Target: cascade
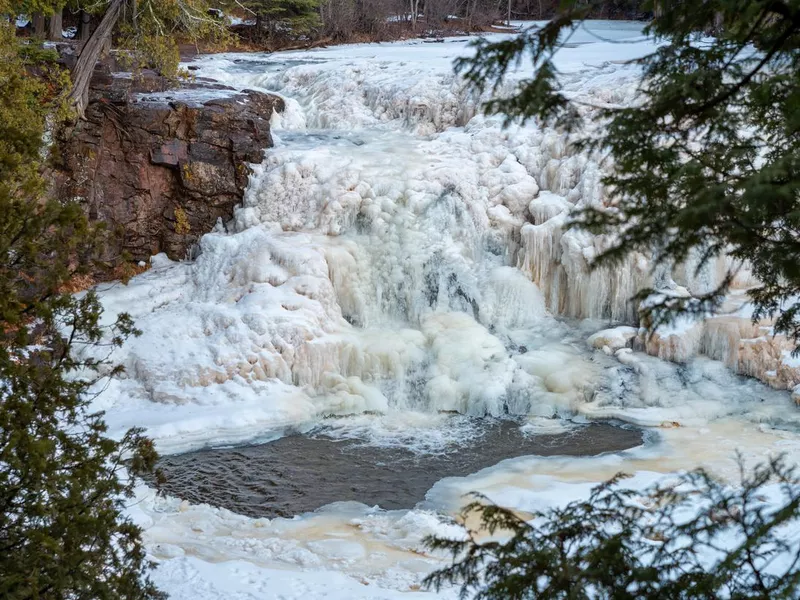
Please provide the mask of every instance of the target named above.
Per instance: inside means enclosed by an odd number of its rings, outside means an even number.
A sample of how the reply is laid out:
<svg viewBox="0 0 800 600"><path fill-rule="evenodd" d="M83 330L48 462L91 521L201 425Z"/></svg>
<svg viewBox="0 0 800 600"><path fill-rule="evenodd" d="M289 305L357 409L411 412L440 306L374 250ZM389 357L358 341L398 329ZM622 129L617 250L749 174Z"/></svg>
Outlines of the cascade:
<svg viewBox="0 0 800 600"><path fill-rule="evenodd" d="M632 256L615 270L591 271L588 264L610 242L567 227L572 207L604 204L600 166L590 157L575 154L563 133L531 124L504 127L501 119L480 115L479 103L452 74L452 59L468 51L464 39L443 42L358 45L289 53L211 56L197 60L198 73L237 87L265 88L284 95L287 109L271 121L276 144L255 168L242 207L203 238L191 263L153 256L149 270L124 284L98 286L107 324L117 312L128 311L144 333L113 352L127 371L94 400L115 437L133 426L143 427L163 456L198 451L165 459L173 485L165 497L141 485L126 511L144 531L148 554L159 563L153 580L172 597L398 598L449 597L420 591L421 578L450 559L423 546L425 535L463 536L455 515L473 490L524 514L587 496L591 487L621 471L633 473L625 487L675 486L671 473L703 465L731 481L739 476L734 451L750 464L776 452L800 457L800 420L784 393L736 375L731 368L787 388L795 368L766 325L751 325L739 299L753 280L741 269L727 316L680 323L644 341L635 326L635 312L628 297L644 284L682 294L707 290L729 263L723 258L698 274L695 259L651 273L647 255ZM640 34L640 24L596 23L605 38L625 39L626 44L608 44L580 29L556 57L568 92L594 105L627 103L635 93L637 72L629 60L654 49ZM589 458L579 432L604 427L610 444L588 448ZM642 446L637 433L586 421L615 418L647 428ZM471 418L509 414L515 419ZM520 456L529 452L570 456Z"/></svg>
<svg viewBox="0 0 800 600"><path fill-rule="evenodd" d="M654 282L646 255L633 255L616 268L589 269L592 260L610 241L567 226L573 207L603 205L602 169L592 157L576 154L564 133L530 124L503 127L502 118L479 115L480 97L469 94L446 60L427 47L425 56L400 75L394 64L343 57L331 59L219 55L198 62L200 74L242 87L258 87L285 95L287 110L273 119L277 144L255 168L243 203L230 220L202 238L195 262L177 264L158 256L151 270L128 285L103 291L102 298L109 311L128 310L146 333L119 352L129 376L117 385L121 396L165 407L152 416L151 431L197 433L203 419L176 419L174 406L202 407L231 421L228 429L250 435L253 430L312 421L321 415L397 411L455 411L469 415L519 414L549 417L585 412L620 401L609 378L628 377L613 369L634 364L615 346L618 362L592 355L580 333L552 316L636 324L636 307L628 300L637 290ZM643 348L661 358L684 361L702 351L747 373L764 372L762 354L734 351L742 327L719 323L693 328L690 335L653 337ZM609 64L564 74L568 89L595 102L628 102L636 90L634 67ZM658 278L692 292L703 292L717 283L725 259L698 274L690 260ZM175 335L165 336L160 331L175 321L182 323ZM589 340L602 349L614 335ZM636 345L636 337L625 334L621 346ZM636 401L648 407L652 400L640 395Z"/></svg>

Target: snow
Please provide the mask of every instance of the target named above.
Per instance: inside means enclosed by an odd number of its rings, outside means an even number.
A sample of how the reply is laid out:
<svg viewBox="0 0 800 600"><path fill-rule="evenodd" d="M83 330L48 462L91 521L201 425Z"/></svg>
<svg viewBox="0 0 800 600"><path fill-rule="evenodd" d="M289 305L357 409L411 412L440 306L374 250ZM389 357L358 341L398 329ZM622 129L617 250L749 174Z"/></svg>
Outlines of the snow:
<svg viewBox="0 0 800 600"><path fill-rule="evenodd" d="M355 503L340 503L301 518L289 519L252 519L205 505L193 505L170 498L159 498L150 490L141 487L132 511L135 520L146 529L146 541L153 558L160 562L154 578L163 590L178 597L207 598L227 597L231 593L251 594L262 599L266 590L276 598L296 598L304 591L314 598L394 598L419 586L421 579L442 560L426 554L422 539L429 534L452 536L462 535L460 528L431 511L383 511Z"/></svg>
<svg viewBox="0 0 800 600"><path fill-rule="evenodd" d="M800 368L800 354L796 354L791 350L787 350L782 353L782 363L791 368Z"/></svg>
<svg viewBox="0 0 800 600"><path fill-rule="evenodd" d="M166 105L172 102L180 102L192 107L198 107L210 101L229 98L236 93L228 88L216 88L209 86L197 86L192 88L162 91L164 92L145 92L134 94L134 101L139 102ZM129 73L115 73L114 77L122 77L129 78L133 75Z"/></svg>
<svg viewBox="0 0 800 600"><path fill-rule="evenodd" d="M142 487L131 511L137 522L144 526L148 550L159 565L154 575L155 582L173 597L198 599L235 598L397 598L401 597L456 598L456 590L447 588L438 594L419 592L420 582L429 571L446 563L447 557L430 553L421 542L427 534L458 538L464 531L445 515L454 513L467 499L464 494L477 490L503 505L525 512L556 507L584 497L595 483L624 470L635 474L623 484L642 491L655 484L675 481L674 473L699 465L710 466L723 477L736 478L738 471L733 452L738 449L749 465L769 453L786 452L795 460L800 454L800 440L797 436L756 427L729 418L700 429L677 427L660 429L645 445L625 452L594 457L524 457L506 461L471 476L443 479L430 490L424 503L411 511L386 511L352 502L336 504L294 519L252 519L205 505L193 505L170 498L157 498L151 490Z"/></svg>
<svg viewBox="0 0 800 600"><path fill-rule="evenodd" d="M632 339L639 333L636 328L628 326L621 326L599 331L587 338L587 343L592 347L602 349L608 354L627 347Z"/></svg>
<svg viewBox="0 0 800 600"><path fill-rule="evenodd" d="M236 26L243 25L252 26L256 24L256 19L244 19L240 17L233 16L227 15L228 24L231 26Z"/></svg>
<svg viewBox="0 0 800 600"><path fill-rule="evenodd" d="M445 430L442 410L474 415L513 413L526 417L529 432L569 429L568 419L614 418L652 428L647 445L631 451L593 458L518 458L469 477L439 481L414 511L388 511L352 503L336 504L294 519L251 519L216 508L157 498L143 487L130 514L144 526L149 551L159 563L154 580L174 598L375 598L434 597L418 591L419 582L444 559L426 554L419 544L426 533L454 533L450 519L468 491L479 490L508 506L524 510L575 497L621 468L639 473L636 485L702 462L732 476L728 461L737 447L752 460L783 449L798 458L798 420L787 395L735 376L720 363L701 358L684 365L670 364L627 347L636 330L614 326L632 319L631 295L653 278L646 256L634 256L614 270L588 268L609 241L566 227L572 208L604 203L600 166L590 157L574 153L565 134L531 124L503 127L502 119L479 115L480 102L452 72L452 60L470 50L461 39L430 45L418 41L338 47L286 53L214 55L198 59L199 74L240 89L253 88L277 92L287 99L287 110L272 120L277 144L255 168L244 201L230 222L203 237L194 263L153 257L150 270L127 283L99 287L108 323L118 311L129 312L143 333L113 355L127 370L96 402L116 437L131 426L143 426L161 453L266 440L312 427L326 415L354 415L335 435L434 452L444 435L471 436L469 429ZM598 105L632 102L639 73L627 61L655 48L641 36L641 24L597 22L577 32L556 59L569 93ZM715 274L688 269L674 276L689 291L705 289ZM574 319L603 323L588 341ZM524 71L512 76L500 93L509 93Z"/></svg>

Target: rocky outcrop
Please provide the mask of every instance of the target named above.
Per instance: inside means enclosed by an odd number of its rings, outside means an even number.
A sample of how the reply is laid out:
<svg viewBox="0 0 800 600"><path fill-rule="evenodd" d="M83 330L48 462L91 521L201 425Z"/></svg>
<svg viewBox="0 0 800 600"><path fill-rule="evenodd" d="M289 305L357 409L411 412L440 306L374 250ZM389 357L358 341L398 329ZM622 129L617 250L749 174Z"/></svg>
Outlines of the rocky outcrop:
<svg viewBox="0 0 800 600"><path fill-rule="evenodd" d="M212 229L219 219L229 219L234 206L242 200L250 171L249 164L261 162L264 149L272 145L269 122L273 112L283 110L283 101L278 97L253 91L238 92L212 83L194 83L169 92L163 79L153 75L133 79L120 73L98 72L93 78L86 118L75 125L59 142L61 161L55 177L56 193L63 198L76 198L83 204L90 219L105 223L108 238L101 260L111 267L126 261L139 261L163 251L173 259L185 258L199 237Z"/></svg>

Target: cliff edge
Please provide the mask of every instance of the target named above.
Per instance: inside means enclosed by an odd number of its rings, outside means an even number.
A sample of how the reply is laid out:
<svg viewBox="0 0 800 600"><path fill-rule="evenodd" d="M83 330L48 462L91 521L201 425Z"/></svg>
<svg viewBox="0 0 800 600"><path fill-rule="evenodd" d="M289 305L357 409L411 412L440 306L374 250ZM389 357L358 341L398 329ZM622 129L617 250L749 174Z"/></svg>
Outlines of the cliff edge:
<svg viewBox="0 0 800 600"><path fill-rule="evenodd" d="M129 74L97 70L93 78L86 118L62 134L58 142L60 159L54 174L55 192L62 198L76 198L83 204L90 219L106 224L106 244L100 259L111 268L128 261L144 261L162 251L175 260L187 257L198 238L212 229L220 218L226 220L232 216L233 207L242 201L250 172L249 164L261 162L264 150L272 146L269 122L273 112L284 110L283 100L276 96L248 90L241 92L210 82L193 82L171 90L163 78L147 73L134 78Z"/></svg>

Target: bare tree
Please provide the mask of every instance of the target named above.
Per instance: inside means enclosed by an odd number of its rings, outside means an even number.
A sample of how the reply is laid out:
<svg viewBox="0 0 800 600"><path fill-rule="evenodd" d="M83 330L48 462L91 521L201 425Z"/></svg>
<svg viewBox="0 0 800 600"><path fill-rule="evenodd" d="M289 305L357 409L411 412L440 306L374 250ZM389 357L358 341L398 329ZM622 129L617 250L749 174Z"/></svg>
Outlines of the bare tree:
<svg viewBox="0 0 800 600"><path fill-rule="evenodd" d="M83 118L88 101L88 94L89 84L96 64L104 48L110 41L112 32L120 15L125 0L111 0L100 23L83 46L72 74L73 88L69 96L70 103L76 110L79 117Z"/></svg>
<svg viewBox="0 0 800 600"><path fill-rule="evenodd" d="M413 32L416 31L417 22L419 13L420 0L410 0L411 22Z"/></svg>

